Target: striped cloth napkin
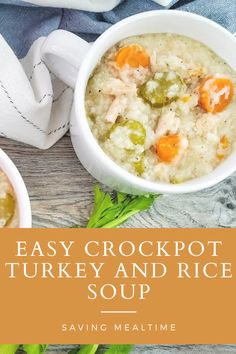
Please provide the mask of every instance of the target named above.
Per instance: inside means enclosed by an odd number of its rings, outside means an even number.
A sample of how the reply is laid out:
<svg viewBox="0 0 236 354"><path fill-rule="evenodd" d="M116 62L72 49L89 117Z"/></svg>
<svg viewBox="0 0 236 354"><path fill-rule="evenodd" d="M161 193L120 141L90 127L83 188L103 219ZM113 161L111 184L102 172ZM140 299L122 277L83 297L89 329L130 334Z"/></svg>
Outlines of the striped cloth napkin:
<svg viewBox="0 0 236 354"><path fill-rule="evenodd" d="M0 136L6 137L44 149L49 148L65 134L69 127L69 120L73 96L73 90L50 73L45 62L41 57L41 48L48 34L58 28L70 31L89 41L93 41L105 30L114 23L126 17L142 11L163 9L163 6L177 8L181 10L195 12L213 19L232 31L236 33L236 1L228 0L151 0L43 0L0 0L0 118Z"/></svg>

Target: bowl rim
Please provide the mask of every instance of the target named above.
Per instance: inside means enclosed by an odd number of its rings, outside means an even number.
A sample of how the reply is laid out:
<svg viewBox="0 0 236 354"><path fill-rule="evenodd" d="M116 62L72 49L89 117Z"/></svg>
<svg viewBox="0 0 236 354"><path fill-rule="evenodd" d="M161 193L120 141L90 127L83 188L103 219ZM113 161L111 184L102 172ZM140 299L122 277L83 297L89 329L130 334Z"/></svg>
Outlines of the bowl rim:
<svg viewBox="0 0 236 354"><path fill-rule="evenodd" d="M112 36L113 32L118 31L124 25L134 22L143 18L163 16L164 15L169 17L178 16L184 19L189 17L200 22L204 22L208 25L212 27L217 31L221 31L228 37L236 43L236 39L234 35L225 28L214 21L200 15L190 12L175 10L154 10L137 14L124 19L111 26L95 41L86 55L80 67L76 83L74 95L75 117L76 121L81 120L82 124L78 125L83 128L86 135L86 139L90 141L92 147L94 152L102 162L104 166L111 170L116 174L117 178L127 181L142 191L152 191L155 193L163 193L178 194L195 192L214 186L232 174L236 169L236 164L230 168L225 169L217 176L212 176L217 167L210 173L201 177L189 180L180 184L173 184L156 181L150 181L132 174L120 166L109 157L103 150L94 136L89 126L85 108L85 93L88 80L91 74L89 69L90 61L93 61L93 54L99 46L103 45L108 37ZM231 153L231 156L236 154Z"/></svg>
<svg viewBox="0 0 236 354"><path fill-rule="evenodd" d="M7 154L0 148L0 167L6 175L10 182L13 188L15 195L19 212L19 228L32 228L32 217L30 201L28 193L25 184L21 175L17 168L13 162Z"/></svg>

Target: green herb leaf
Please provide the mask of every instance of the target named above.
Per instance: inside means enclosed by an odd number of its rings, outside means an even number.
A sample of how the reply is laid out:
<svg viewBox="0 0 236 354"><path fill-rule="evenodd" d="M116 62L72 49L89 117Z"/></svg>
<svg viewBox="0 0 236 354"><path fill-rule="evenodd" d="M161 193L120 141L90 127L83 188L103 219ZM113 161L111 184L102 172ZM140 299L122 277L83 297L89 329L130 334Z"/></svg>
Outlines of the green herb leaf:
<svg viewBox="0 0 236 354"><path fill-rule="evenodd" d="M111 345L110 348L103 354L127 354L131 352L134 346L132 345L125 345L113 344L115 345Z"/></svg>
<svg viewBox="0 0 236 354"><path fill-rule="evenodd" d="M17 350L19 347L19 345L13 344L4 344L0 345L0 354L15 354Z"/></svg>
<svg viewBox="0 0 236 354"><path fill-rule="evenodd" d="M43 351L43 353L47 351L48 347L48 344L41 344L41 347Z"/></svg>
<svg viewBox="0 0 236 354"><path fill-rule="evenodd" d="M157 196L151 195L139 196L135 196L121 193L117 193L114 201L109 194L102 192L98 185L95 188L95 196L94 207L88 223L86 228L115 228L122 224L129 218L137 213L148 209L152 205L154 201Z"/></svg>
<svg viewBox="0 0 236 354"><path fill-rule="evenodd" d="M97 225L101 224L101 220L106 216L106 212L113 208L113 203L111 198L109 194L107 193L102 192L98 185L96 185L94 191L94 206L92 214L86 228L102 227Z"/></svg>
<svg viewBox="0 0 236 354"><path fill-rule="evenodd" d="M48 345L44 344L24 344L23 347L24 351L28 354L44 354L46 351L48 347Z"/></svg>
<svg viewBox="0 0 236 354"><path fill-rule="evenodd" d="M80 347L80 349L74 352L73 353L73 350L71 354L95 354L97 351L99 345L97 344L87 344L89 345L84 345Z"/></svg>

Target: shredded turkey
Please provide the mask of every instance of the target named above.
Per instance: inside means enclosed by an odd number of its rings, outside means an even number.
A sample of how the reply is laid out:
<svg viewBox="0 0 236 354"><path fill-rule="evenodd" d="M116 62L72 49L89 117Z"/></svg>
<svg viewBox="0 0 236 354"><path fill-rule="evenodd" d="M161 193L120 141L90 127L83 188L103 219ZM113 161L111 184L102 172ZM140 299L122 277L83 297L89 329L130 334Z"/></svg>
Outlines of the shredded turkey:
<svg viewBox="0 0 236 354"><path fill-rule="evenodd" d="M117 96L127 94L136 94L137 89L135 84L131 83L126 83L119 79L113 78L111 78L103 83L101 90L104 94Z"/></svg>

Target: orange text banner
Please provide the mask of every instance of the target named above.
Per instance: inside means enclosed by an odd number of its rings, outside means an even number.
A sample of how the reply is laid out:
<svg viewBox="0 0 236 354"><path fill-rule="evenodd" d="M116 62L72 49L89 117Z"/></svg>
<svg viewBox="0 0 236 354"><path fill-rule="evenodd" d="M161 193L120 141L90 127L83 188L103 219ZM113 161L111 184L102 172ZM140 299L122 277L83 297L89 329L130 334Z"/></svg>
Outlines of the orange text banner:
<svg viewBox="0 0 236 354"><path fill-rule="evenodd" d="M235 326L236 310L235 300L236 292L235 270L236 250L236 233L234 229L43 229L1 230L0 246L1 318L0 325L1 343L59 343L63 344L90 343L121 343L178 344L183 343L224 344L236 342Z"/></svg>

